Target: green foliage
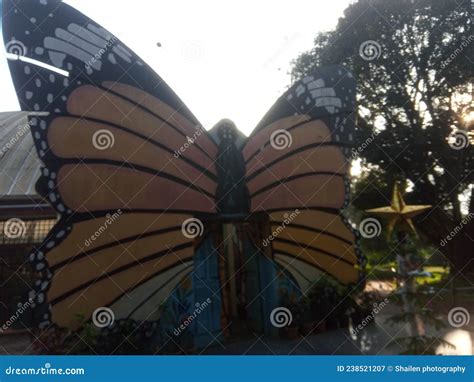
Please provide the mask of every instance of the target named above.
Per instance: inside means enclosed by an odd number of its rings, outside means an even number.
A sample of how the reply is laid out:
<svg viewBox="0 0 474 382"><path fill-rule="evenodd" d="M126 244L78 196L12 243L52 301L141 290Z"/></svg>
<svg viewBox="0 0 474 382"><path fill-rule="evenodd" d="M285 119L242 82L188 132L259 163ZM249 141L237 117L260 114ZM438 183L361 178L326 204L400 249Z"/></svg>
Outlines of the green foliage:
<svg viewBox="0 0 474 382"><path fill-rule="evenodd" d="M438 332L446 326L443 320L438 318L431 309L427 309L420 298L420 295L416 293L403 293L404 297L409 299L415 304L413 312L409 312L403 311L390 317L387 322L391 325L406 325L414 322L418 319L422 321L424 326L427 325L432 330ZM390 342L388 346L400 345L403 350L400 354L407 355L432 355L436 354L436 350L439 346L443 345L454 348L452 344L444 340L439 336L433 336L425 334L419 334L410 336L401 336L397 337ZM401 294L394 294L391 299L394 303L403 304L403 299Z"/></svg>
<svg viewBox="0 0 474 382"><path fill-rule="evenodd" d="M371 261L372 255L368 255L369 263L366 268L366 276L367 280L384 281L395 281L396 275L393 269L396 265L394 261L389 262L385 263L380 262L378 263L372 260ZM378 259L380 256L385 257L386 253L385 252L381 254L377 253L375 255Z"/></svg>
<svg viewBox="0 0 474 382"><path fill-rule="evenodd" d="M446 140L453 128L464 128L463 114L471 104L468 96L474 58L474 42L466 45L466 40L471 34L470 1L459 2L442 0L358 0L346 9L335 30L319 34L315 39L313 49L301 55L295 62L292 74L295 80L309 73L315 66L344 63L354 74L358 83L358 107L356 139L358 148L372 136L371 144L357 154L362 160L364 173L354 187L354 206L360 209L388 205L394 181L408 179L414 188L407 198L409 204L431 204L437 207L420 217L419 231L436 243L446 236L461 219L461 205L458 198L474 181L474 144L462 150L451 149ZM359 51L362 44L373 39L380 47L378 57L371 61L362 58ZM384 237L362 244L372 250L382 249ZM442 250L449 251L451 256L464 256L469 262L469 253L459 253L447 246ZM349 212L351 218L361 216L353 207Z"/></svg>
<svg viewBox="0 0 474 382"><path fill-rule="evenodd" d="M399 337L391 341L387 346L393 346L397 345L404 349L400 354L403 355L436 355L436 350L438 347L443 345L450 348L455 348L452 344L446 341L441 338L433 336L407 336L405 337Z"/></svg>
<svg viewBox="0 0 474 382"><path fill-rule="evenodd" d="M354 300L352 295L353 291L348 287L344 286L329 276L323 275L314 283L308 294L308 302L317 320L325 319L329 320L333 319L337 320L343 318L351 309L354 305Z"/></svg>
<svg viewBox="0 0 474 382"><path fill-rule="evenodd" d="M288 293L285 289L280 296L281 302L283 307L287 308L291 313L292 319L289 325L292 327L295 327L300 325L302 321L302 305L296 296L296 295Z"/></svg>
<svg viewBox="0 0 474 382"><path fill-rule="evenodd" d="M400 312L391 316L387 321L391 325L410 325L412 332L412 336L395 338L389 345L395 345L402 346L403 350L402 354L435 354L436 348L442 344L452 346L451 344L436 336L430 336L425 333L425 327L437 332L446 327L445 323L442 319L438 318L433 310L428 308L422 294L414 288L400 289L391 295L391 301L400 306L401 310ZM420 323L423 327L423 329L418 328L416 323ZM406 247L410 247L409 240ZM407 304L411 307L407 309ZM406 283L410 282L405 280Z"/></svg>
<svg viewBox="0 0 474 382"><path fill-rule="evenodd" d="M416 316L422 319L424 324L427 324L435 330L440 330L446 327L444 321L436 317L434 313L431 309L423 308L419 308L414 312L402 312L398 314L393 315L389 318L387 322L392 325L405 323L414 321Z"/></svg>
<svg viewBox="0 0 474 382"><path fill-rule="evenodd" d="M75 331L53 327L39 333L34 350L36 354L75 355L117 355L148 354L152 352L151 344L149 339L151 332L150 327L148 332L136 322L131 320L123 320L116 322L109 328L100 329L90 322L85 322L83 317L78 316L78 320L80 328Z"/></svg>

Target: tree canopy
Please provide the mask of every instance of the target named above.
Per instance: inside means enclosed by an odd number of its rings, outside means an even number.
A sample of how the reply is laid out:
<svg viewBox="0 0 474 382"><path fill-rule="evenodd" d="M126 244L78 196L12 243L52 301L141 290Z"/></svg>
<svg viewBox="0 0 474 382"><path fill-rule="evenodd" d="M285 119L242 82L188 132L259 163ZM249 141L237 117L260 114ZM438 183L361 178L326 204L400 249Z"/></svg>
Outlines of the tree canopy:
<svg viewBox="0 0 474 382"><path fill-rule="evenodd" d="M408 180L413 189L407 197L411 204L433 204L433 208L419 219L419 228L435 245L459 223L466 212L460 200L461 195L469 199L469 189L474 183L474 144L469 144L465 116L473 111L472 90L473 85L474 39L471 30L472 21L470 1L422 0L361 0L348 6L334 30L317 35L312 49L298 57L294 64L292 75L295 80L311 72L315 66L344 63L358 79L357 138L359 146L354 153L361 159L364 170L355 191L354 205L359 208L378 207L380 202L388 203L393 182L397 180ZM473 241L471 247L463 249L464 259L451 244L444 249L454 263L465 264L472 257ZM469 234L465 229L461 235Z"/></svg>

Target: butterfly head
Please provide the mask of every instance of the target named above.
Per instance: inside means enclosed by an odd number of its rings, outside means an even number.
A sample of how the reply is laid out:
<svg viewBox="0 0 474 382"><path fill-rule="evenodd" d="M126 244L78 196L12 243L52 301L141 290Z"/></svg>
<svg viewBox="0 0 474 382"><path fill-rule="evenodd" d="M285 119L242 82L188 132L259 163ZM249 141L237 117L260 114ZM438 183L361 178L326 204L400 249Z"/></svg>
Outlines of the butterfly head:
<svg viewBox="0 0 474 382"><path fill-rule="evenodd" d="M235 123L228 119L223 119L217 124L216 129L217 127L217 133L221 143L233 143L236 139L238 134L237 133L237 128L235 124Z"/></svg>

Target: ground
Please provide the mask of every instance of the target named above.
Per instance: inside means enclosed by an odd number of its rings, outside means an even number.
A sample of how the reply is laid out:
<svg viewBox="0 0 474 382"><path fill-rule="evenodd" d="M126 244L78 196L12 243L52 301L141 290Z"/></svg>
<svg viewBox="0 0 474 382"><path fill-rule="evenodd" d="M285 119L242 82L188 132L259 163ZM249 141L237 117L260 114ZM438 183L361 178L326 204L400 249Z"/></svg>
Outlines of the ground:
<svg viewBox="0 0 474 382"><path fill-rule="evenodd" d="M241 354L292 355L369 355L400 354L403 349L398 345L388 346L396 337L408 336L408 324L390 325L389 318L400 311L400 306L391 302L390 295L394 290L394 281L387 280L371 280L366 283L366 291L375 291L388 298L389 302L380 312L374 315L375 319L355 335L351 335L350 327L337 329L292 340L288 340L277 338L269 338L262 335L249 335L236 341L217 344L207 348L193 351L192 354L228 354L237 355ZM441 336L456 348L438 348L440 354L456 354L469 355L474 354L474 318L474 299L472 286L459 287L455 297L446 285L433 287L428 282L420 298L424 306L429 307L445 326L437 331L428 327L427 334ZM17 333L0 336L0 354L32 354L32 336L28 333ZM451 326L448 316L453 307L462 307L468 311L467 323L459 328Z"/></svg>
<svg viewBox="0 0 474 382"><path fill-rule="evenodd" d="M197 351L193 354L226 354L237 355L241 354L254 355L258 354L273 355L334 355L357 355L366 354L381 355L400 353L400 348L387 346L392 339L406 332L406 327L402 326L391 327L386 323L392 312L388 311L382 313L375 317L375 322L369 325L356 337L352 337L348 328L343 328L293 340L284 340L277 338L270 339L263 336L254 336L244 340L210 347L201 351ZM458 354L474 354L474 322L470 322L468 326L458 329L447 327L443 332L450 337L449 341L455 345L457 349L443 349L441 353ZM28 354L31 350L31 343L30 336L26 334L0 336L0 354Z"/></svg>

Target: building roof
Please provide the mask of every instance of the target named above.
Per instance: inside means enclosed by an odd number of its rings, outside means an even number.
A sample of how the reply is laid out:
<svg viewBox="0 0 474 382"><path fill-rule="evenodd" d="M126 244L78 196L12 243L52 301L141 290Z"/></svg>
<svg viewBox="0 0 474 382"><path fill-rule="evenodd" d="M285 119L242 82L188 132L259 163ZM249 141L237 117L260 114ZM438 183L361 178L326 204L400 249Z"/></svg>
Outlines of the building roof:
<svg viewBox="0 0 474 382"><path fill-rule="evenodd" d="M39 177L42 164L38 157L35 149L28 122L28 113L16 111L0 113L0 221L6 220L10 218L34 219L49 218L56 219L56 214L52 207L36 193L35 185Z"/></svg>
<svg viewBox="0 0 474 382"><path fill-rule="evenodd" d="M35 189L35 184L40 175L40 171L41 163L37 155L29 127L27 117L28 113L16 111L0 113L0 198L20 198L37 197Z"/></svg>

